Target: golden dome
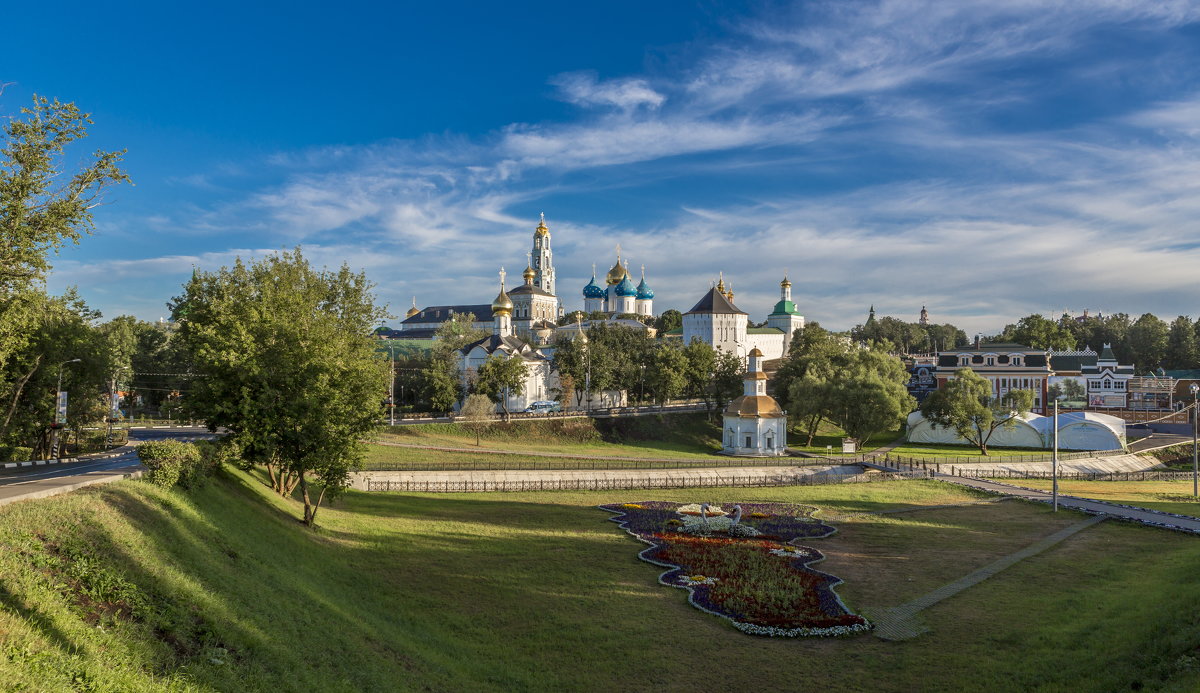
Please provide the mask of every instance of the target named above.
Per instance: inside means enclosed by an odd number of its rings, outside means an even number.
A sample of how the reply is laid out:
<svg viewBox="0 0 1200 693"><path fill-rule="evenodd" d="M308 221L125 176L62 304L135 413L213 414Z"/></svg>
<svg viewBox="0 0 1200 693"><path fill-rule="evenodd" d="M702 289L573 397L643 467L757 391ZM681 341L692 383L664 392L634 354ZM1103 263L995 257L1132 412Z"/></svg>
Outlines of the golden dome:
<svg viewBox="0 0 1200 693"><path fill-rule="evenodd" d="M523 273L523 277L527 283L531 283L535 277L535 272L532 267L527 265L527 266Z"/></svg>
<svg viewBox="0 0 1200 693"><path fill-rule="evenodd" d="M498 295L491 304L491 308L494 315L511 315L513 304L506 292L502 289Z"/></svg>
<svg viewBox="0 0 1200 693"><path fill-rule="evenodd" d="M536 227L535 232L539 235L544 236L549 234L549 230L545 223L544 214L542 212L540 221L538 226Z"/></svg>
<svg viewBox="0 0 1200 693"><path fill-rule="evenodd" d="M415 297L414 295L412 307L406 312L406 318L410 318L416 315L420 312L415 303Z"/></svg>
<svg viewBox="0 0 1200 693"><path fill-rule="evenodd" d="M774 398L764 395L739 396L729 404L723 414L727 416L736 416L744 418L784 418L785 415Z"/></svg>
<svg viewBox="0 0 1200 693"><path fill-rule="evenodd" d="M748 355L751 357L762 358L763 354L758 347L754 347Z"/></svg>
<svg viewBox="0 0 1200 693"><path fill-rule="evenodd" d="M785 274L784 278L779 285L783 288L791 288L792 284Z"/></svg>
<svg viewBox="0 0 1200 693"><path fill-rule="evenodd" d="M621 282L628 274L627 270L621 263L619 257L617 261L609 271L606 276L606 283L609 285L615 285Z"/></svg>
<svg viewBox="0 0 1200 693"><path fill-rule="evenodd" d="M723 273L722 273L716 288L722 295L726 294L726 288L725 284L723 280Z"/></svg>

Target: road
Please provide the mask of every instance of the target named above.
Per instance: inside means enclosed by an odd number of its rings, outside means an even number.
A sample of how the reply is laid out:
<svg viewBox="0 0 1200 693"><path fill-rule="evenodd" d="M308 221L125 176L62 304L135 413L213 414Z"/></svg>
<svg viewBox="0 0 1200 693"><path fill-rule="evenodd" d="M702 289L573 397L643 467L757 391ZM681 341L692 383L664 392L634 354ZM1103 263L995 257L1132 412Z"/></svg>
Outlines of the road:
<svg viewBox="0 0 1200 693"><path fill-rule="evenodd" d="M0 470L0 505L19 500L55 495L85 486L138 472L144 470L132 445L113 450L116 456L44 466L21 467ZM214 437L207 430L199 428L182 428L136 429L130 431L130 439L132 443L154 440L191 440Z"/></svg>

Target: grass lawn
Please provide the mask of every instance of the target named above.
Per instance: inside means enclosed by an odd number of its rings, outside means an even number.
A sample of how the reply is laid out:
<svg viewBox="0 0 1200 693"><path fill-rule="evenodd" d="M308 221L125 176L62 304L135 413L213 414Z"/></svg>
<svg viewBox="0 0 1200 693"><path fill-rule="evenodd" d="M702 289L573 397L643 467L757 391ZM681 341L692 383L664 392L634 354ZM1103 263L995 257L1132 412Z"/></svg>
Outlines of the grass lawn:
<svg viewBox="0 0 1200 693"><path fill-rule="evenodd" d="M812 445L806 445L808 440L807 435L801 433L794 429L788 433L789 448L794 450L819 454L825 454L831 450L835 456L840 454L843 439L847 434L837 425L827 422L823 422L819 425ZM903 435L903 427L888 431L882 432L872 437L868 443L860 448L860 452L868 452L890 443Z"/></svg>
<svg viewBox="0 0 1200 693"><path fill-rule="evenodd" d="M424 424L389 427L378 439L385 442L442 447L607 457L669 458L676 459L712 458L721 451L719 417L711 421L703 414L673 414L669 415L607 420L576 419L524 420L496 423L484 430L477 447L475 433L461 424Z"/></svg>
<svg viewBox="0 0 1200 693"><path fill-rule="evenodd" d="M868 635L842 640L769 639L745 635L688 605L685 592L656 584L659 568L635 559L643 545L621 531L595 504L642 500L803 502L818 506L841 530L830 538L809 542L830 557L819 567L848 581L838 590L855 610L892 606L964 574L1082 517L1016 501L887 515L863 513L980 500L966 490L932 481L786 488L503 494L349 494L320 514L321 528L313 533L298 525L296 503L275 497L250 475L228 469L216 482L191 494L126 482L0 509L0 680L8 690L228 690L249 691L702 690L713 689L858 691L1095 690L1196 690L1200 584L1192 579L1200 554L1195 536L1106 522L923 613L933 631L910 642L886 643Z"/></svg>
<svg viewBox="0 0 1200 693"><path fill-rule="evenodd" d="M1192 480L1168 481L1103 481L1059 480L1059 493L1128 505L1134 505L1150 509L1190 516L1200 516L1200 503L1192 497L1193 485ZM998 479L1002 482L1049 491L1052 485L1051 479Z"/></svg>
<svg viewBox="0 0 1200 693"><path fill-rule="evenodd" d="M594 455L603 459L591 459L580 457L555 457L515 454L456 452L369 444L364 465L367 470L381 470L404 471L413 470L504 469L672 469L688 467L794 465L805 463L803 459L794 457L764 458L751 460L718 456L660 456L658 461L642 461L621 458L612 453ZM557 455L593 455L573 448L561 448L551 451ZM642 450L642 457L654 455L654 451Z"/></svg>

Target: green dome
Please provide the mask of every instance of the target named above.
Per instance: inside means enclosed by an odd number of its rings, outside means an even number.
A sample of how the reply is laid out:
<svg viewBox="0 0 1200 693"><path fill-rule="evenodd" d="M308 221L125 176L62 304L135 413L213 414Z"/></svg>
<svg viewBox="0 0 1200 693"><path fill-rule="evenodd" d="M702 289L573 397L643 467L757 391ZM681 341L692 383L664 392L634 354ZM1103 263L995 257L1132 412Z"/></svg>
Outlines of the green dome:
<svg viewBox="0 0 1200 693"><path fill-rule="evenodd" d="M799 312L794 302L787 300L781 300L775 305L771 315L781 315L785 314L792 315L799 315Z"/></svg>

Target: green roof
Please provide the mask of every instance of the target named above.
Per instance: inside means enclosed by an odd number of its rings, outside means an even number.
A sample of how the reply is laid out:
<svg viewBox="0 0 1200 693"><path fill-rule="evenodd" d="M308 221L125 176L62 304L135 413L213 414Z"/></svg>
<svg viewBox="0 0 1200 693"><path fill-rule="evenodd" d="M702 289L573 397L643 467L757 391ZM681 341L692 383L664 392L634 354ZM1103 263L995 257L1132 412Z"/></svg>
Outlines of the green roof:
<svg viewBox="0 0 1200 693"><path fill-rule="evenodd" d="M1189 369L1185 370L1166 370L1164 375L1180 380L1200 380L1200 369Z"/></svg>
<svg viewBox="0 0 1200 693"><path fill-rule="evenodd" d="M775 305L771 315L800 315L795 303L789 300L781 300Z"/></svg>
<svg viewBox="0 0 1200 693"><path fill-rule="evenodd" d="M747 334L781 334L784 332L778 328L770 327L751 327L747 329Z"/></svg>

